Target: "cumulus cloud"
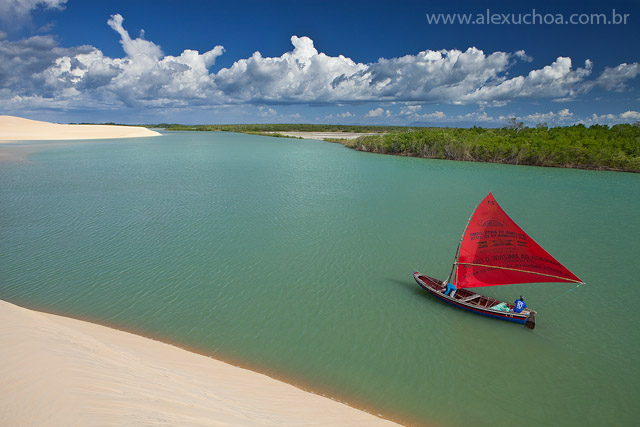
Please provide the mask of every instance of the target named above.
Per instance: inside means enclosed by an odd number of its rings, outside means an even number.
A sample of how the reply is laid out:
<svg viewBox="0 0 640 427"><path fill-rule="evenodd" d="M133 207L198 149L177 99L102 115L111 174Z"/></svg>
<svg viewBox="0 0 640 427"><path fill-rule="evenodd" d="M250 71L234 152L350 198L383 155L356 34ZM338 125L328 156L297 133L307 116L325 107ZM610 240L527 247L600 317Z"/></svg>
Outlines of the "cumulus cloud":
<svg viewBox="0 0 640 427"><path fill-rule="evenodd" d="M369 118L384 117L390 117L391 113L389 110L384 110L383 108L379 107L379 108L368 111L365 115L365 117Z"/></svg>
<svg viewBox="0 0 640 427"><path fill-rule="evenodd" d="M640 66L636 63L607 68L596 79L590 78L594 65L588 59L582 67L573 68L571 57L560 57L551 64L523 75L509 76L509 70L516 61L531 61L524 51L486 53L474 47L463 50L429 50L396 58L382 58L372 63L359 63L342 55L330 56L318 51L309 37L291 36L292 50L275 57L264 57L258 50L249 58L237 60L230 66L214 73L209 70L226 50L220 45L203 54L187 48L178 56L165 55L160 46L142 37L132 38L124 26L124 18L116 13L106 22L120 38L125 56L111 59L93 45L62 49L52 37L39 36L17 41L0 40L0 99L28 105L39 98L85 107L118 108L124 105L169 108L184 106L249 104L266 106L281 104L341 104L371 102L401 102L405 105L399 114L420 118L421 104L459 104L504 105L514 99L571 99L597 86L607 90L625 90L629 81L640 75ZM58 7L64 4L62 0L39 3L35 1L13 2L24 6L42 4ZM366 112L366 117L389 117L390 111L379 108ZM478 121L486 116L478 114Z"/></svg>
<svg viewBox="0 0 640 427"><path fill-rule="evenodd" d="M133 58L140 56L149 57L150 59L157 60L162 56L162 52L159 46L156 45L152 42L139 38L133 40L123 26L124 18L119 14L115 14L107 21L108 25L122 37L120 42L124 50L128 57Z"/></svg>
<svg viewBox="0 0 640 427"><path fill-rule="evenodd" d="M344 84L351 84L352 99L367 100L408 101L458 103L466 95L496 79L510 67L514 55L499 51L486 56L482 50L472 47L463 52L455 49L434 51L427 50L414 55L408 55L398 58L387 59L383 58L367 66L366 70L355 73L350 76L340 76L333 82L339 87Z"/></svg>
<svg viewBox="0 0 640 427"><path fill-rule="evenodd" d="M573 113L570 112L568 108L564 108L566 109L561 110L558 112L558 116L564 119L573 116Z"/></svg>
<svg viewBox="0 0 640 427"><path fill-rule="evenodd" d="M6 40L0 41L0 89L14 95L22 96L27 95L40 95L45 97L55 95L56 88L45 88L45 79L43 72L61 58L74 58L95 50L95 48L84 46L68 49L59 47L54 38L50 36L34 36L29 38L13 42Z"/></svg>
<svg viewBox="0 0 640 427"><path fill-rule="evenodd" d="M459 120L473 122L494 122L497 120L493 117L488 115L486 111L481 112L475 112L469 113L465 115L461 115L457 116L458 121Z"/></svg>
<svg viewBox="0 0 640 427"><path fill-rule="evenodd" d="M37 8L50 9L64 9L67 0L2 0L0 3L0 22L13 28L16 28L29 21L31 12Z"/></svg>
<svg viewBox="0 0 640 427"><path fill-rule="evenodd" d="M291 36L291 42L294 47L293 51L284 53L281 57L264 57L257 51L249 58L236 61L231 67L220 70L215 77L216 87L223 93L235 100L284 103L297 102L326 102L352 98L354 84L335 81L343 76L366 71L366 66L355 62L341 55L337 57L330 57L316 50L312 40L307 37Z"/></svg>
<svg viewBox="0 0 640 427"><path fill-rule="evenodd" d="M432 113L430 113L422 115L423 118L444 119L446 118L446 114L440 111L437 111L437 110Z"/></svg>
<svg viewBox="0 0 640 427"><path fill-rule="evenodd" d="M640 74L640 63L634 63L630 64L624 63L613 68L607 67L605 69L596 80L595 84L607 90L623 91L626 87L626 83Z"/></svg>
<svg viewBox="0 0 640 427"><path fill-rule="evenodd" d="M400 109L399 116L405 118L406 120L421 121L432 120L436 120L441 121L447 118L446 114L440 111L434 111L430 113L419 113L422 109L422 105L405 105Z"/></svg>
<svg viewBox="0 0 640 427"><path fill-rule="evenodd" d="M532 62L533 60L533 58L527 55L525 51L523 50L519 50L521 51L517 51L513 54L519 59L528 62Z"/></svg>
<svg viewBox="0 0 640 427"><path fill-rule="evenodd" d="M580 84L591 74L593 65L589 59L585 61L584 67L573 70L571 58L559 57L552 64L537 70L530 71L527 76L519 76L496 83L487 84L462 97L463 101L469 102L474 101L492 101L507 100L517 98L571 98L580 92L584 92L584 86Z"/></svg>
<svg viewBox="0 0 640 427"><path fill-rule="evenodd" d="M274 117L278 115L277 111L275 109L262 106L260 106L258 110L259 110L258 115L261 117Z"/></svg>
<svg viewBox="0 0 640 427"><path fill-rule="evenodd" d="M552 111L545 113L535 113L527 115L523 117L517 118L527 123L546 123L561 124L572 118L575 115L569 111L569 109L565 108L555 113Z"/></svg>
<svg viewBox="0 0 640 427"><path fill-rule="evenodd" d="M610 123L616 120L617 119L617 115L609 113L607 114L598 115L594 113L591 117L590 122L595 124Z"/></svg>
<svg viewBox="0 0 640 427"><path fill-rule="evenodd" d="M640 120L640 112L634 111L627 111L619 115L622 120L630 122L632 121L636 121Z"/></svg>
<svg viewBox="0 0 640 427"><path fill-rule="evenodd" d="M108 23L121 37L121 43L126 54L125 58L109 58L96 48L74 55L58 56L49 67L38 74L46 83L46 87L77 96L98 97L103 100L114 99L129 105L178 105L182 103L190 103L203 104L208 96L214 93L212 80L208 69L224 51L223 46L217 46L211 50L202 54L197 51L187 49L179 56L164 56L160 47L149 41L140 38L132 39L122 25L123 18L117 14L112 16Z"/></svg>
<svg viewBox="0 0 640 427"><path fill-rule="evenodd" d="M356 116L357 115L352 113L348 111L343 113L337 114L331 114L324 116L323 120L332 120L330 121L341 119L350 119L356 117ZM320 120L320 118L316 118L316 120Z"/></svg>
<svg viewBox="0 0 640 427"><path fill-rule="evenodd" d="M558 126L569 125L577 122L589 125L596 124L605 124L614 125L620 123L632 123L640 120L640 112L630 110L623 113L616 114L616 113L593 114L585 119L581 119L577 120L575 114L566 108L556 112L550 111L546 113L535 113L515 118L519 121L523 121L526 125L532 125L542 123L548 123L549 125ZM506 121L509 118L501 115L500 120Z"/></svg>
<svg viewBox="0 0 640 427"><path fill-rule="evenodd" d="M420 110L422 109L422 105L407 105L403 107L402 106L400 113L402 115L409 116L413 115L417 115Z"/></svg>

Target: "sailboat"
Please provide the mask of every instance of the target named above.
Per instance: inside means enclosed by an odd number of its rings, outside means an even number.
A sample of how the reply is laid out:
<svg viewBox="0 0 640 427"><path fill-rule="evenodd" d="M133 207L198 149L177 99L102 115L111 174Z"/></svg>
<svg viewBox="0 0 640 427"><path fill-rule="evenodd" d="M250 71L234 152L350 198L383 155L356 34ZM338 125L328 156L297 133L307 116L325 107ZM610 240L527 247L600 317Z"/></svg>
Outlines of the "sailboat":
<svg viewBox="0 0 640 427"><path fill-rule="evenodd" d="M494 318L521 324L531 329L535 328L535 311L527 307L520 312L513 311L516 305L476 293L471 289L480 287L527 283L539 283L543 282L584 284L584 282L561 264L540 246L511 219L498 204L490 192L475 209L469 219L460 239L449 277L443 281L417 272L413 273L414 278L421 287L442 301L472 312ZM446 285L450 281L458 289L450 295L445 295Z"/></svg>

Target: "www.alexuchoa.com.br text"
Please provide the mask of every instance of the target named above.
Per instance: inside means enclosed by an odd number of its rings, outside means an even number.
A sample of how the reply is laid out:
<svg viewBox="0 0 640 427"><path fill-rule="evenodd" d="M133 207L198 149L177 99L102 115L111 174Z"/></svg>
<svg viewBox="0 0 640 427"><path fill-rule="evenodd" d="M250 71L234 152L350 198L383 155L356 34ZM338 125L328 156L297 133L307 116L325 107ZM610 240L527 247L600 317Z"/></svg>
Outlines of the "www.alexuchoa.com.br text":
<svg viewBox="0 0 640 427"><path fill-rule="evenodd" d="M608 13L575 13L571 14L555 13L542 13L538 12L534 9L527 13L496 13L487 8L484 13L452 14L445 14L441 13L433 14L426 13L427 24L459 24L482 25L626 25L630 20L630 14L626 13L620 13L613 9Z"/></svg>

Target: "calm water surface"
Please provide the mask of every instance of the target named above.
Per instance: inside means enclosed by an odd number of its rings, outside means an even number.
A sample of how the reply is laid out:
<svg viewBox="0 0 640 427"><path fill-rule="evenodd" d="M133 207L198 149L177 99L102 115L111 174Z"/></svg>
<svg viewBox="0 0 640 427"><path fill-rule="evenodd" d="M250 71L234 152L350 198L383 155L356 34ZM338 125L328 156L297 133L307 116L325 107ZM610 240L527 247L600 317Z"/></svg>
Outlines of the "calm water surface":
<svg viewBox="0 0 640 427"><path fill-rule="evenodd" d="M355 152L335 144L223 133L167 132L161 137L52 146L29 156L26 162L0 162L0 298L32 308L61 313L139 332L278 377L395 419L416 424L469 425L635 425L640 414L640 368L637 362L640 343L636 312L640 302L640 175L412 159ZM413 269L442 278L448 274L459 237L472 209L489 191L523 229L587 283L571 292L568 284L516 285L483 289L484 293L511 301L521 294L538 313L536 331L460 311L428 296L411 279Z"/></svg>

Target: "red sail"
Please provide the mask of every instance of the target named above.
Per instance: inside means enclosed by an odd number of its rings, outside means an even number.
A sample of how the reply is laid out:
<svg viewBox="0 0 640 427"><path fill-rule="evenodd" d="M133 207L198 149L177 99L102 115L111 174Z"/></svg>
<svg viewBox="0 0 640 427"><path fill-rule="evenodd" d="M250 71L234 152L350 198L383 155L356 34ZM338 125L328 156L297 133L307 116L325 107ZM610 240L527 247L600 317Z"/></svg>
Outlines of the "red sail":
<svg viewBox="0 0 640 427"><path fill-rule="evenodd" d="M523 283L546 282L565 282L582 283L582 281L556 260L524 232L501 208L490 193L477 208L469 222L460 247L456 277L456 287L465 288Z"/></svg>

